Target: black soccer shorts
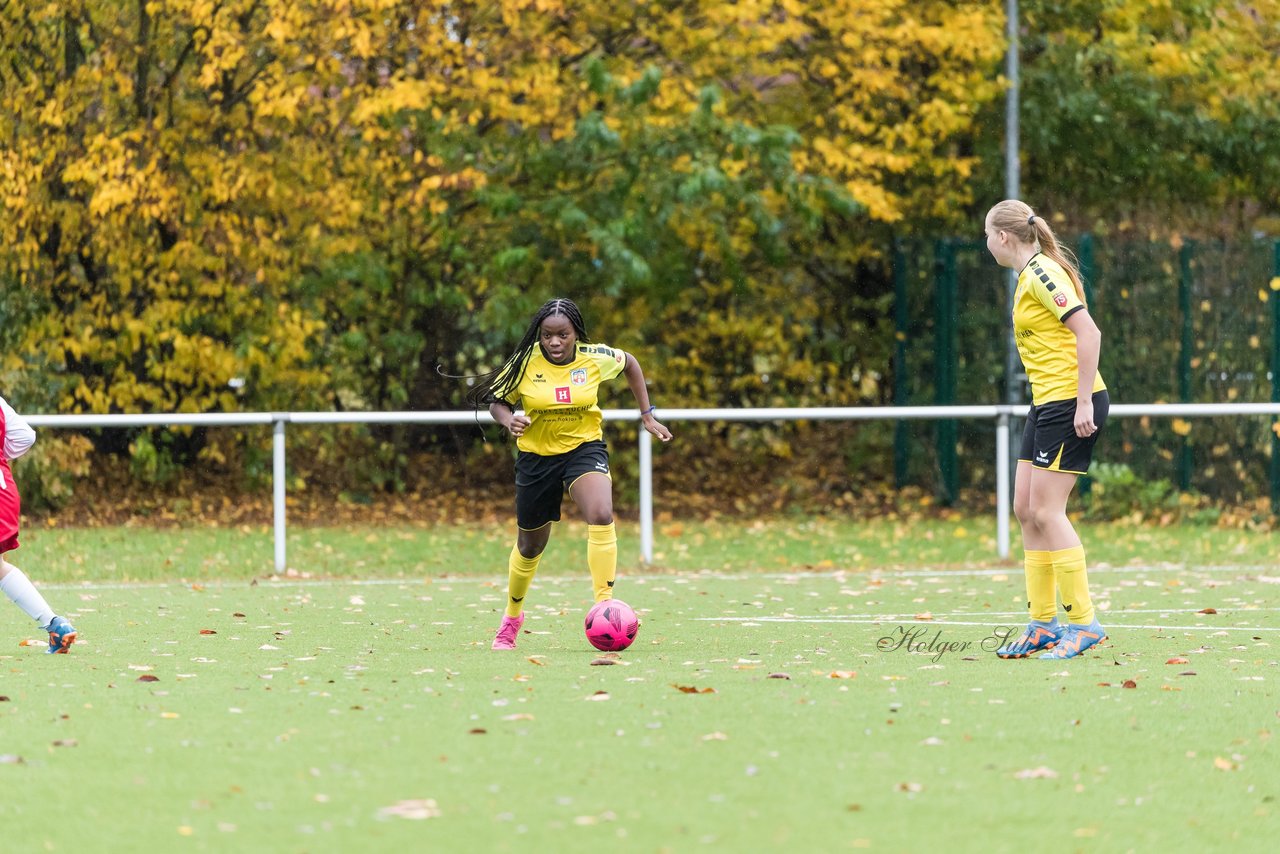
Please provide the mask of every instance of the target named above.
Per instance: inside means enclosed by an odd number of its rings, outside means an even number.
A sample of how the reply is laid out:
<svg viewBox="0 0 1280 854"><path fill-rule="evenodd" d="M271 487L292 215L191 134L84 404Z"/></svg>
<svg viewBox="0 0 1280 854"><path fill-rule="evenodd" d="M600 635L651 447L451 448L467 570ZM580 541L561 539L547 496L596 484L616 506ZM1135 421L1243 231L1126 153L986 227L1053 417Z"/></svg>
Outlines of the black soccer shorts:
<svg viewBox="0 0 1280 854"><path fill-rule="evenodd" d="M1084 475L1088 470L1096 442L1103 431L1109 410L1109 396L1106 389L1093 394L1094 420L1097 430L1092 436L1082 439L1075 434L1074 421L1076 410L1076 399L1049 402L1031 407L1025 426L1018 461L1029 461L1037 469Z"/></svg>

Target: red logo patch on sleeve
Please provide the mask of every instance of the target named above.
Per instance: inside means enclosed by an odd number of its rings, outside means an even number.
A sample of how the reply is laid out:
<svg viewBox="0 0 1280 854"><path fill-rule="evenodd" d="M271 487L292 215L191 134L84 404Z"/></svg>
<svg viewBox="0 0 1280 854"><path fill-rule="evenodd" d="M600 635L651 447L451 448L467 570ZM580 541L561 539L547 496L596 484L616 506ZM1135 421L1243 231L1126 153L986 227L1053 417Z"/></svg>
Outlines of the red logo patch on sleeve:
<svg viewBox="0 0 1280 854"><path fill-rule="evenodd" d="M1059 293L1053 298L1056 305L1060 307L1066 307L1068 300L1065 294Z"/></svg>
<svg viewBox="0 0 1280 854"><path fill-rule="evenodd" d="M555 390L555 399L557 403L571 403L571 398L570 387L557 387Z"/></svg>

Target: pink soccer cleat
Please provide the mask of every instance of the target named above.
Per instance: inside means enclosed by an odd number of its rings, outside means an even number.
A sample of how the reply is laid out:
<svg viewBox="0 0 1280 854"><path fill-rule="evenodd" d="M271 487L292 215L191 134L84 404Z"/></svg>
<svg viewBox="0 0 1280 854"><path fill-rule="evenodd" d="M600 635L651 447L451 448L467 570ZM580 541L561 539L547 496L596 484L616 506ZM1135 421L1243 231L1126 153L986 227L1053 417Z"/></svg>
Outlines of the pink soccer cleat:
<svg viewBox="0 0 1280 854"><path fill-rule="evenodd" d="M515 617L504 616L491 647L494 650L507 650L516 648L516 638L525 618L523 611L519 616Z"/></svg>

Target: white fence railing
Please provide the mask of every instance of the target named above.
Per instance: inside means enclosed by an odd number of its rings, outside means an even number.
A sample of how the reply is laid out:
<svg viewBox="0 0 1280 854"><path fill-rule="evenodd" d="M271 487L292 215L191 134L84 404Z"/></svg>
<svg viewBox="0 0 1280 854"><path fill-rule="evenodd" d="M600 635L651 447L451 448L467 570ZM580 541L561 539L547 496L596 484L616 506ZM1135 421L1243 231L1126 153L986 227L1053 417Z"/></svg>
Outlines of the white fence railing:
<svg viewBox="0 0 1280 854"><path fill-rule="evenodd" d="M33 427L72 428L112 428L146 426L273 426L273 513L275 570L282 573L286 568L286 424L406 424L447 425L493 423L487 412L450 411L446 412L277 412L196 414L46 415L24 416ZM938 420L986 419L996 421L995 469L997 473L997 550L999 558L1009 557L1011 501L1010 459L1010 420L1027 414L1028 406L981 405L973 406L713 409L660 409L664 424L693 421ZM1110 407L1109 417L1177 417L1280 416L1280 403L1227 403L1223 404L1117 404ZM638 430L641 561L652 564L654 539L653 517L652 438L641 426ZM633 410L605 410L607 421L639 422L639 413Z"/></svg>

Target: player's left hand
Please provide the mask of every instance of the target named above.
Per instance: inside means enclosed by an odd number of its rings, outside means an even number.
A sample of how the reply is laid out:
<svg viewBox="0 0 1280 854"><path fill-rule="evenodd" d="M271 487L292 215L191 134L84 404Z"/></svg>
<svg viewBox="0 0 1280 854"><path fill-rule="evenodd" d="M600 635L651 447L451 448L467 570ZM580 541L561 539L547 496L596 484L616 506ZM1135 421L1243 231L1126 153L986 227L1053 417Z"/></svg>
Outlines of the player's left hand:
<svg viewBox="0 0 1280 854"><path fill-rule="evenodd" d="M651 434L655 436L665 443L670 441L673 437L671 431L662 424L652 414L642 415L642 422L646 430Z"/></svg>

